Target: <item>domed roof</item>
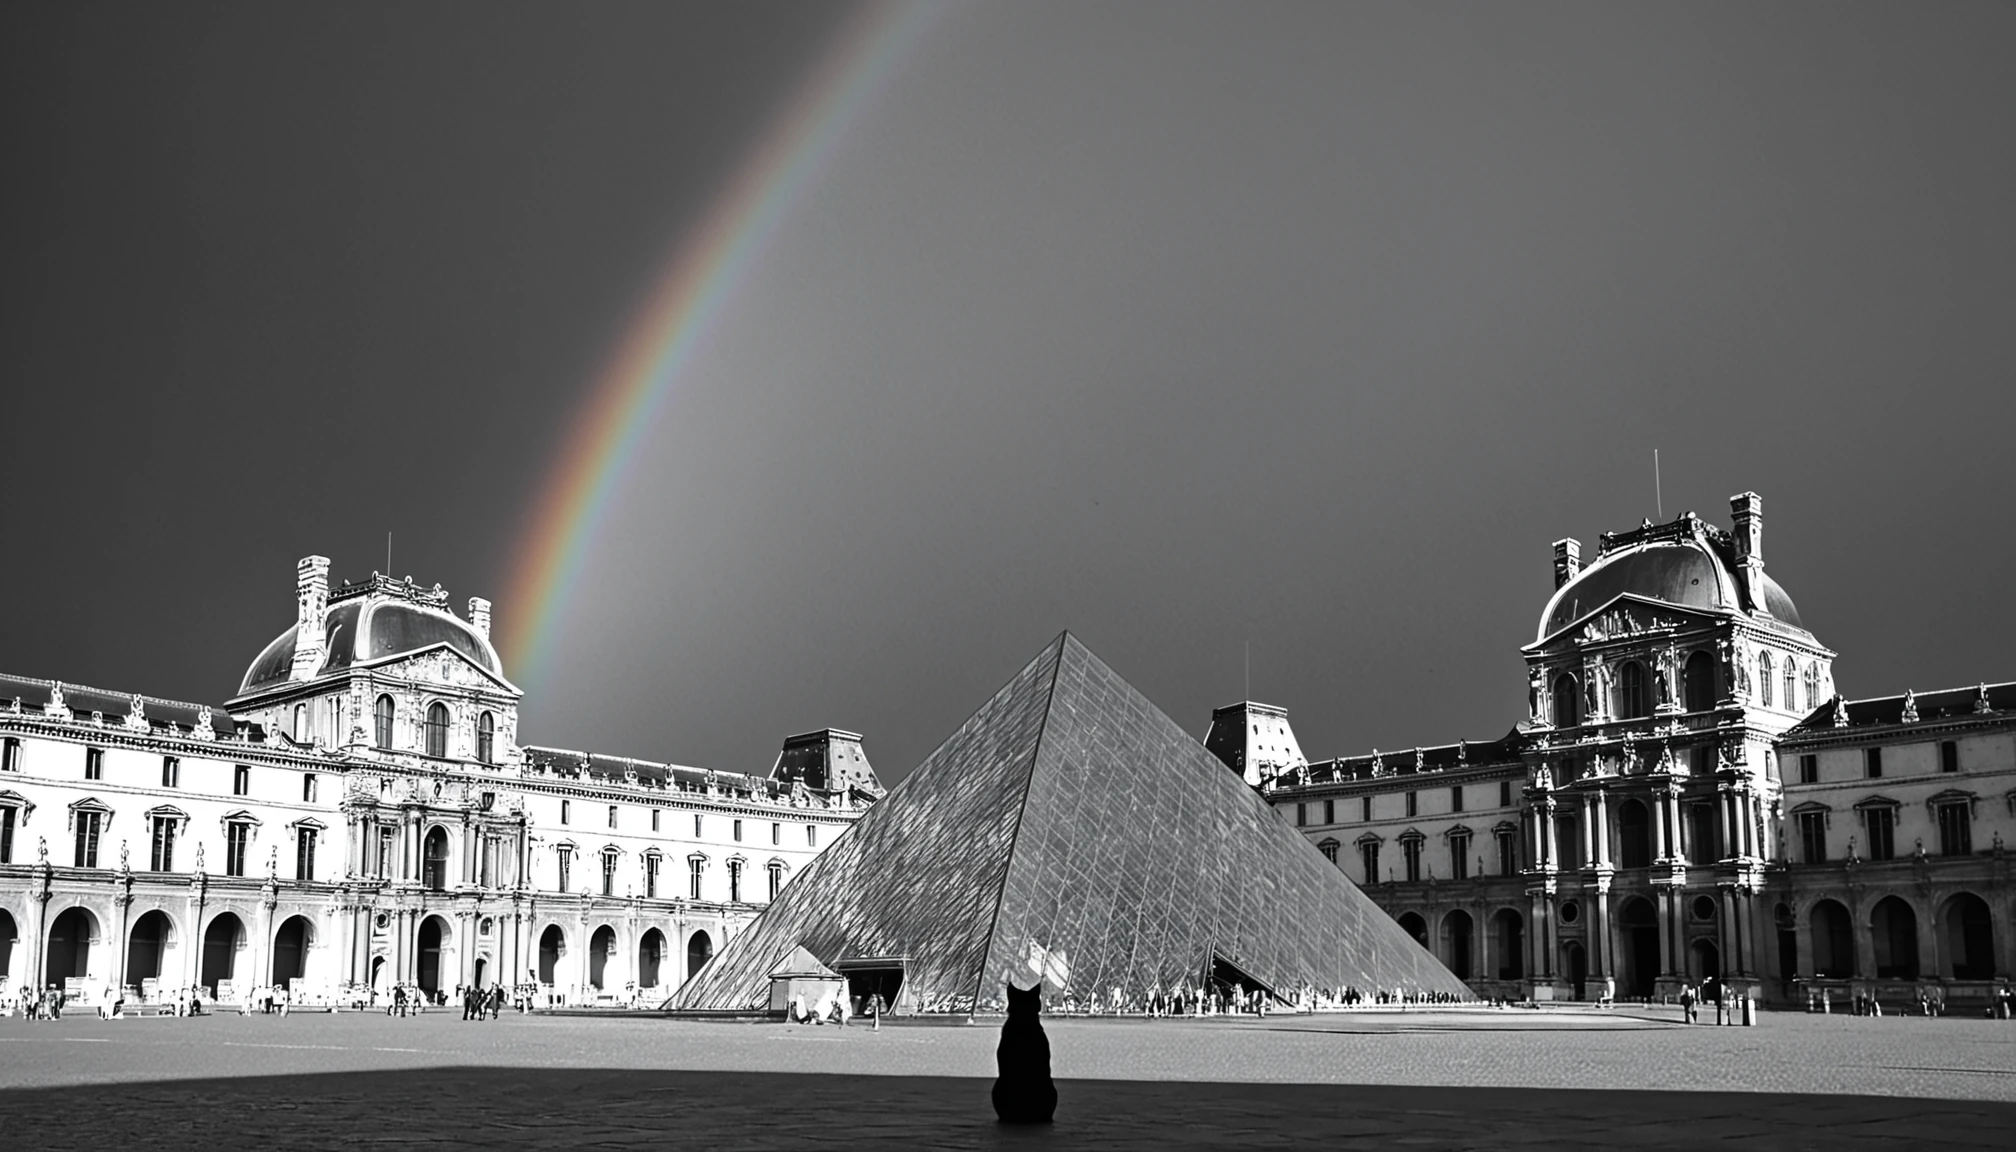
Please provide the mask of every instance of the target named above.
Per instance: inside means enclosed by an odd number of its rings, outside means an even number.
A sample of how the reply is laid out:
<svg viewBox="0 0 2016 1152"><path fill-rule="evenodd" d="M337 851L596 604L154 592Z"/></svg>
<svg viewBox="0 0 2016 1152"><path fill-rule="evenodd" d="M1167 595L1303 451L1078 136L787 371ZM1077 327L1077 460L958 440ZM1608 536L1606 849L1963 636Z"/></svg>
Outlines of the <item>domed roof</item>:
<svg viewBox="0 0 2016 1152"><path fill-rule="evenodd" d="M374 595L367 598L346 600L329 607L324 616L327 655L315 674L319 676L360 663L378 661L446 644L492 674L502 677L501 662L487 638L446 609ZM297 642L298 625L292 626L271 642L251 665L240 688L241 695L266 685L286 681L291 674Z"/></svg>
<svg viewBox="0 0 2016 1152"><path fill-rule="evenodd" d="M1740 589L1728 561L1711 542L1697 538L1648 542L1612 548L1556 591L1541 618L1537 639L1546 639L1625 593L1677 606L1708 612L1742 611ZM1791 597L1767 574L1763 576L1764 607L1773 619L1804 629Z"/></svg>

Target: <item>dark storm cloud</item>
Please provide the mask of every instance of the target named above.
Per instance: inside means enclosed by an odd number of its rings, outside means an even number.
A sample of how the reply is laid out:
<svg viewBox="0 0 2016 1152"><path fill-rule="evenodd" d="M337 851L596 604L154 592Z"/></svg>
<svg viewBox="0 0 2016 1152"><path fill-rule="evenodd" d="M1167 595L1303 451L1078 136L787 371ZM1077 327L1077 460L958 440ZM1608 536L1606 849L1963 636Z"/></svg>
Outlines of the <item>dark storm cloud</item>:
<svg viewBox="0 0 2016 1152"><path fill-rule="evenodd" d="M911 764L1063 626L1192 730L1242 690L1242 649L1253 647L1252 694L1287 706L1311 755L1500 735L1524 708L1519 656L1549 591L1549 542L1629 527L1654 514L1651 449L1663 450L1666 516L1690 507L1721 522L1734 491L1764 494L1766 558L1858 694L2010 677L2009 541L1994 506L2011 487L2009 366L2016 341L2016 81L1998 57L2016 25L2007 6L1012 6L966 8L940 23L846 140L669 403L599 542L522 729L529 740L739 768L764 767L783 733L828 723L860 729L885 776ZM720 10L389 10L375 14L13 9L6 18L7 248L0 286L8 331L6 668L215 700L291 612L291 560L321 550L347 575L378 566L384 527L399 532L397 571L494 596L560 432L666 252L831 38L838 9Z"/></svg>

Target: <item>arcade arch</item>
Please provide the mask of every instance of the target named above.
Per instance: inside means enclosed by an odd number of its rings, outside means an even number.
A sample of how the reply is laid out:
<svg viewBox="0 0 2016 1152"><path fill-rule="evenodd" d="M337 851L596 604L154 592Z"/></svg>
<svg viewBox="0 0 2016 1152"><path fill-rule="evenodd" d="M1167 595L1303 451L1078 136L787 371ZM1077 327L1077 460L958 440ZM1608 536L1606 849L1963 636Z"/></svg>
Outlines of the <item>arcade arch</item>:
<svg viewBox="0 0 2016 1152"><path fill-rule="evenodd" d="M1497 910L1491 920L1492 936L1497 959L1497 977L1502 980L1522 979L1524 975L1524 943L1523 918L1519 912L1509 908Z"/></svg>
<svg viewBox="0 0 2016 1152"><path fill-rule="evenodd" d="M610 977L608 970L609 957L616 951L616 932L607 924L597 927L591 935L588 959L588 984L597 991L606 990Z"/></svg>
<svg viewBox="0 0 2016 1152"><path fill-rule="evenodd" d="M439 992L443 985L442 976L445 971L451 971L454 952L451 929L446 921L438 915L429 915L422 923L418 932L417 983L422 990L430 995Z"/></svg>
<svg viewBox="0 0 2016 1152"><path fill-rule="evenodd" d="M179 965L170 965L170 957L179 951L179 944L173 919L163 910L155 909L142 914L134 923L129 933L126 969L126 983L140 988L149 979L159 981L168 973L179 969Z"/></svg>
<svg viewBox="0 0 2016 1152"><path fill-rule="evenodd" d="M210 922L203 935L200 965L199 983L213 999L219 996L219 984L236 982L237 977L237 955L246 945L246 931L242 921L234 912L219 912Z"/></svg>
<svg viewBox="0 0 2016 1152"><path fill-rule="evenodd" d="M640 988L653 989L659 986L661 965L665 959L667 946L664 934L658 928L651 928L644 933L639 944L637 974L637 983Z"/></svg>
<svg viewBox="0 0 2016 1152"><path fill-rule="evenodd" d="M1893 894L1878 901L1871 912L1870 929L1874 953L1877 979L1916 979L1919 972L1916 914L1907 902Z"/></svg>
<svg viewBox="0 0 2016 1152"><path fill-rule="evenodd" d="M1410 911L1402 914L1396 919L1400 926L1420 945L1427 947L1427 927L1425 919L1418 913Z"/></svg>
<svg viewBox="0 0 2016 1152"><path fill-rule="evenodd" d="M1843 905L1833 899L1821 899L1814 904L1809 914L1812 948L1812 968L1814 976L1832 979L1850 978L1856 975L1855 943L1851 917Z"/></svg>
<svg viewBox="0 0 2016 1152"><path fill-rule="evenodd" d="M273 944L271 967L271 981L274 985L292 988L291 981L304 980L308 975L308 963L315 936L313 922L304 916L296 915L287 918L276 931Z"/></svg>
<svg viewBox="0 0 2016 1152"><path fill-rule="evenodd" d="M557 925L549 925L540 936L536 973L538 982L549 986L556 982L556 973L561 959L567 951L564 931Z"/></svg>
<svg viewBox="0 0 2016 1152"><path fill-rule="evenodd" d="M1944 975L1958 980L1989 980L1995 975L1994 933L1991 910L1984 900L1970 892L1960 892L1948 898L1938 919L1945 929L1944 953L1948 970Z"/></svg>
<svg viewBox="0 0 2016 1152"><path fill-rule="evenodd" d="M100 940L98 920L90 911L80 906L72 906L61 913L52 921L45 946L45 983L62 987L65 980L71 977L87 978L96 975L92 965L95 944Z"/></svg>
<svg viewBox="0 0 2016 1152"><path fill-rule="evenodd" d="M1472 955L1473 919L1466 911L1452 910L1443 917L1440 931L1442 950L1445 961L1451 972L1460 980L1470 980L1472 973Z"/></svg>
<svg viewBox="0 0 2016 1152"><path fill-rule="evenodd" d="M713 943L707 932L703 930L693 932L687 943L687 979L691 979L711 958L713 951Z"/></svg>

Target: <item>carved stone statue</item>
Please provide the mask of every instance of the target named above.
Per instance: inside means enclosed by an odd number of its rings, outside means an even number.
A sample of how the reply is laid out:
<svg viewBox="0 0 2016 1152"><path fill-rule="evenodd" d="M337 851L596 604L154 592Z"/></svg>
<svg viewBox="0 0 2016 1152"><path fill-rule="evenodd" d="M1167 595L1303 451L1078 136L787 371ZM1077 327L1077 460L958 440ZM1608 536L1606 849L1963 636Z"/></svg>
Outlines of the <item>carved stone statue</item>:
<svg viewBox="0 0 2016 1152"><path fill-rule="evenodd" d="M1622 772L1626 775L1633 775L1638 773L1641 767L1638 752L1635 744L1627 742L1623 745L1622 758Z"/></svg>
<svg viewBox="0 0 2016 1152"><path fill-rule="evenodd" d="M1907 689L1903 704L1902 723L1916 723L1921 719L1915 697L1915 692Z"/></svg>
<svg viewBox="0 0 2016 1152"><path fill-rule="evenodd" d="M1529 712L1531 720L1537 723L1543 720L1543 671L1537 667L1529 670Z"/></svg>
<svg viewBox="0 0 2016 1152"><path fill-rule="evenodd" d="M69 713L65 700L63 685L60 681L52 682L48 701L45 707L45 714L60 719L69 719Z"/></svg>
<svg viewBox="0 0 2016 1152"><path fill-rule="evenodd" d="M1977 689L1977 694L1972 710L1977 714L1984 714L1992 711L1984 682Z"/></svg>
<svg viewBox="0 0 2016 1152"><path fill-rule="evenodd" d="M1536 767L1534 778L1534 788L1543 791L1550 791L1553 787L1552 772L1547 764L1543 762Z"/></svg>
<svg viewBox="0 0 2016 1152"><path fill-rule="evenodd" d="M38 854L39 862L46 865L48 860L48 851L45 837L38 837Z"/></svg>
<svg viewBox="0 0 2016 1152"><path fill-rule="evenodd" d="M1670 743L1664 743L1662 747L1660 758L1657 765L1657 772L1664 774L1672 774L1676 772L1677 764Z"/></svg>
<svg viewBox="0 0 2016 1152"><path fill-rule="evenodd" d="M1849 716L1847 702L1843 696L1838 694L1834 697L1833 706L1833 727L1844 728L1849 726Z"/></svg>

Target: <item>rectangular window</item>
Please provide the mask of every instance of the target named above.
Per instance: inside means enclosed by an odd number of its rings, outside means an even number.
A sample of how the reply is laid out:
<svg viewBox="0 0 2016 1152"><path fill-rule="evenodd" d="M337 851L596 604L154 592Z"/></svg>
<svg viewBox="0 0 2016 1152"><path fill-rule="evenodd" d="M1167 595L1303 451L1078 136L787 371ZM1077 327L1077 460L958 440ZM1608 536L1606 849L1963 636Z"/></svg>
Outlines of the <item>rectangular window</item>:
<svg viewBox="0 0 2016 1152"><path fill-rule="evenodd" d="M16 814L16 808L12 806L0 807L0 864L11 864Z"/></svg>
<svg viewBox="0 0 2016 1152"><path fill-rule="evenodd" d="M733 821L732 835L734 841L741 842L743 838L743 821L738 818Z"/></svg>
<svg viewBox="0 0 2016 1152"><path fill-rule="evenodd" d="M1709 803L1696 803L1685 806L1685 814L1687 838L1687 858L1690 863L1698 865L1712 864L1720 859L1719 833L1714 805Z"/></svg>
<svg viewBox="0 0 2016 1152"><path fill-rule="evenodd" d="M659 872L662 858L656 854L645 856L646 897L650 899L657 899Z"/></svg>
<svg viewBox="0 0 2016 1152"><path fill-rule="evenodd" d="M1956 741L1945 741L1940 743L1940 755L1941 771L1945 773L1957 773L1959 769L1959 763L1958 746Z"/></svg>
<svg viewBox="0 0 2016 1152"><path fill-rule="evenodd" d="M303 803L315 803L317 799L317 777L315 773L304 773L303 777L302 798Z"/></svg>
<svg viewBox="0 0 2016 1152"><path fill-rule="evenodd" d="M1496 835L1498 862L1498 873L1502 876L1511 876L1517 873L1517 845L1514 832L1508 831L1499 831Z"/></svg>
<svg viewBox="0 0 2016 1152"><path fill-rule="evenodd" d="M1406 815L1411 818L1418 815L1418 793L1411 791L1406 794Z"/></svg>
<svg viewBox="0 0 2016 1152"><path fill-rule="evenodd" d="M0 740L0 771L16 772L20 771L20 741L12 736Z"/></svg>
<svg viewBox="0 0 2016 1152"><path fill-rule="evenodd" d="M560 823L564 825L570 823L571 815L571 801L562 798L560 808Z"/></svg>
<svg viewBox="0 0 2016 1152"><path fill-rule="evenodd" d="M1371 841L1360 844L1362 866L1366 884L1375 884L1379 882L1379 843Z"/></svg>
<svg viewBox="0 0 2016 1152"><path fill-rule="evenodd" d="M1512 780L1500 780L1499 807L1504 808L1509 808L1513 805L1512 788Z"/></svg>
<svg viewBox="0 0 2016 1152"><path fill-rule="evenodd" d="M704 860L698 857L689 858L689 898L695 900L701 899Z"/></svg>
<svg viewBox="0 0 2016 1152"><path fill-rule="evenodd" d="M617 867L617 853L613 852L602 853L602 871L601 894L605 897L613 897Z"/></svg>
<svg viewBox="0 0 2016 1152"><path fill-rule="evenodd" d="M1813 784L1818 782L1817 754L1801 754L1798 759L1799 784Z"/></svg>
<svg viewBox="0 0 2016 1152"><path fill-rule="evenodd" d="M1697 776L1707 775L1715 771L1714 750L1713 745L1696 745L1689 749L1690 769Z"/></svg>
<svg viewBox="0 0 2016 1152"><path fill-rule="evenodd" d="M180 763L179 758L174 756L164 756L162 767L162 787L167 788L178 788Z"/></svg>
<svg viewBox="0 0 2016 1152"><path fill-rule="evenodd" d="M1369 795L1361 797L1361 820L1369 823L1372 819L1372 797Z"/></svg>
<svg viewBox="0 0 2016 1152"><path fill-rule="evenodd" d="M98 852L102 813L85 811L75 813L74 866L80 868L96 868L98 864Z"/></svg>
<svg viewBox="0 0 2016 1152"><path fill-rule="evenodd" d="M1886 861L1894 858L1894 814L1892 809L1885 807L1864 809L1864 825L1868 843L1867 858L1873 861Z"/></svg>
<svg viewBox="0 0 2016 1152"><path fill-rule="evenodd" d="M1878 747L1865 748L1865 776L1871 779L1882 778L1882 749Z"/></svg>
<svg viewBox="0 0 2016 1152"><path fill-rule="evenodd" d="M662 810L652 809L650 815L650 825L651 831L655 833L661 831L661 822Z"/></svg>
<svg viewBox="0 0 2016 1152"><path fill-rule="evenodd" d="M496 837L486 834L481 836L478 857L478 885L487 888L495 886L498 841Z"/></svg>
<svg viewBox="0 0 2016 1152"><path fill-rule="evenodd" d="M1468 857L1469 847L1469 836L1462 834L1451 835L1449 840L1451 860L1451 877L1456 880L1467 880L1470 874Z"/></svg>
<svg viewBox="0 0 2016 1152"><path fill-rule="evenodd" d="M817 825L806 825L806 842L808 847L817 847Z"/></svg>
<svg viewBox="0 0 2016 1152"><path fill-rule="evenodd" d="M1307 822L1306 815L1306 804L1299 802L1295 805L1296 823L1298 827L1306 826Z"/></svg>
<svg viewBox="0 0 2016 1152"><path fill-rule="evenodd" d="M773 822L771 826L772 835L771 840L773 846L781 845L781 823Z"/></svg>
<svg viewBox="0 0 2016 1152"><path fill-rule="evenodd" d="M607 810L607 827L615 830L618 826L618 805L610 804Z"/></svg>
<svg viewBox="0 0 2016 1152"><path fill-rule="evenodd" d="M1966 803L1941 804L1937 809L1941 854L1947 856L1965 856L1971 854L1971 819L1970 806Z"/></svg>
<svg viewBox="0 0 2016 1152"><path fill-rule="evenodd" d="M1821 864L1827 861L1826 830L1826 813L1817 811L1797 813L1797 821L1804 863Z"/></svg>
<svg viewBox="0 0 2016 1152"><path fill-rule="evenodd" d="M1421 880L1421 849L1422 841L1418 839L1402 840L1404 870L1406 881L1415 882Z"/></svg>
<svg viewBox="0 0 2016 1152"><path fill-rule="evenodd" d="M560 846L557 852L558 876L558 887L561 892L571 891L571 859L573 852L572 848L568 846Z"/></svg>
<svg viewBox="0 0 2016 1152"><path fill-rule="evenodd" d="M172 817L158 816L153 819L151 863L151 872L170 872L174 870L173 860L177 821Z"/></svg>
<svg viewBox="0 0 2016 1152"><path fill-rule="evenodd" d="M1460 784L1451 788L1451 812L1460 813L1464 811L1464 801L1463 788Z"/></svg>
<svg viewBox="0 0 2016 1152"><path fill-rule="evenodd" d="M695 838L701 838L703 835L703 819L701 815L697 814L693 818L693 822L694 830L693 834Z"/></svg>
<svg viewBox="0 0 2016 1152"><path fill-rule="evenodd" d="M296 877L298 881L310 881L314 879L317 833L315 829L304 827L297 829L297 848Z"/></svg>
<svg viewBox="0 0 2016 1152"><path fill-rule="evenodd" d="M87 748L86 753L84 777L88 781L102 781L103 761L104 752L101 748Z"/></svg>
<svg viewBox="0 0 2016 1152"><path fill-rule="evenodd" d="M728 866L730 883L730 894L729 899L731 903L742 903L742 876L743 866L740 861L731 861Z"/></svg>
<svg viewBox="0 0 2016 1152"><path fill-rule="evenodd" d="M394 879L395 843L396 830L388 827L379 828L376 874L381 879Z"/></svg>
<svg viewBox="0 0 2016 1152"><path fill-rule="evenodd" d="M773 863L768 869L768 900L774 903L781 888L782 880L782 868Z"/></svg>
<svg viewBox="0 0 2016 1152"><path fill-rule="evenodd" d="M226 856L226 874L235 877L245 877L250 841L251 825L244 822L232 822L226 826L227 835Z"/></svg>
<svg viewBox="0 0 2016 1152"><path fill-rule="evenodd" d="M1335 801L1327 798L1324 802L1324 825L1333 825L1336 823L1335 814Z"/></svg>
<svg viewBox="0 0 2016 1152"><path fill-rule="evenodd" d="M250 770L248 766L239 765L234 768L233 783L233 794L237 796L244 796L249 794L249 784Z"/></svg>

